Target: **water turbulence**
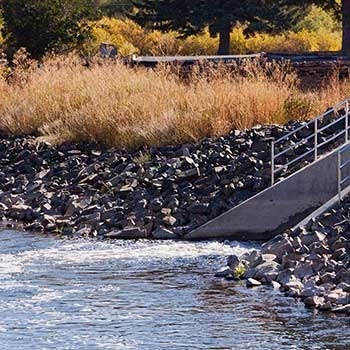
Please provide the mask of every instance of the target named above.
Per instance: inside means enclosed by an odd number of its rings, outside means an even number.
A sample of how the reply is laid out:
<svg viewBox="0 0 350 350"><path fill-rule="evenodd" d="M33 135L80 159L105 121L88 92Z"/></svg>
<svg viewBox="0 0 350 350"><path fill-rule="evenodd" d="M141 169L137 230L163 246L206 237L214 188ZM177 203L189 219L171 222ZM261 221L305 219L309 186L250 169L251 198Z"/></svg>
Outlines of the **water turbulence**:
<svg viewBox="0 0 350 350"><path fill-rule="evenodd" d="M346 317L321 314L315 315L291 299L285 298L277 292L263 288L248 290L238 282L225 281L213 278L214 273L229 254L242 254L255 246L233 242L227 243L211 242L190 243L186 242L101 242L81 240L59 240L46 236L38 237L25 233L4 231L0 233L0 343L2 349L169 349L311 349L348 348L350 335L349 322Z"/></svg>

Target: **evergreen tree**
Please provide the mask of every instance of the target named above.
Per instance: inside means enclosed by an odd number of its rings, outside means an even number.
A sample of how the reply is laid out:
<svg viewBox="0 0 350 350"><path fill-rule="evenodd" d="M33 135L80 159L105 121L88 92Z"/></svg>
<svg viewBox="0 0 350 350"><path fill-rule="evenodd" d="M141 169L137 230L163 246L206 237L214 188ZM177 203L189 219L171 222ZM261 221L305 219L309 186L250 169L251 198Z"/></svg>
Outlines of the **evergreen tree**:
<svg viewBox="0 0 350 350"><path fill-rule="evenodd" d="M334 1L333 6L335 8L336 8L339 15L342 19L342 50L344 54L350 55L350 0L342 0L341 5L340 7L338 1Z"/></svg>
<svg viewBox="0 0 350 350"><path fill-rule="evenodd" d="M87 20L95 18L97 11L95 0L0 0L0 10L2 10L4 21L4 33L9 35L9 40L8 45L10 54L21 47L25 47L33 57L38 58L45 54L47 50L63 49L73 47L80 44L90 33L89 25Z"/></svg>
<svg viewBox="0 0 350 350"><path fill-rule="evenodd" d="M132 10L133 5L131 0L102 0L100 6L101 11L105 14L109 16L118 17L123 17L124 15Z"/></svg>

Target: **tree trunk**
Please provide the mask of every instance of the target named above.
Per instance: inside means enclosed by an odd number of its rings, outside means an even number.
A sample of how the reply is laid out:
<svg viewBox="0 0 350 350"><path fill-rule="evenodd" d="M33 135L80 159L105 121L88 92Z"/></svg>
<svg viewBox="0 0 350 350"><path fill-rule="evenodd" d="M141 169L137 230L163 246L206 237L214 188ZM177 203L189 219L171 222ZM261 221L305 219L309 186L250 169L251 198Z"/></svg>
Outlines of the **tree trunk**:
<svg viewBox="0 0 350 350"><path fill-rule="evenodd" d="M342 53L345 55L350 55L350 0L342 0Z"/></svg>
<svg viewBox="0 0 350 350"><path fill-rule="evenodd" d="M229 23L221 23L219 29L219 44L218 55L230 55L230 40L231 24ZM349 1L350 1L350 0L346 0Z"/></svg>

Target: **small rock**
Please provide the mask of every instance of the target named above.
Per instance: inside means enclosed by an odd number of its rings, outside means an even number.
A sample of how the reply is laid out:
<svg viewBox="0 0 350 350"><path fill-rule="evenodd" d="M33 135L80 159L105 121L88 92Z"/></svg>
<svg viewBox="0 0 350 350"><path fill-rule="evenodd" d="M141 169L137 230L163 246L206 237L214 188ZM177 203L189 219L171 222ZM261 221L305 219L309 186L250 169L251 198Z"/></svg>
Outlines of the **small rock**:
<svg viewBox="0 0 350 350"><path fill-rule="evenodd" d="M170 215L166 216L162 219L163 223L164 223L169 226L174 226L177 221L176 218Z"/></svg>
<svg viewBox="0 0 350 350"><path fill-rule="evenodd" d="M280 289L281 288L281 284L275 281L273 281L272 280L271 285L274 289Z"/></svg>
<svg viewBox="0 0 350 350"><path fill-rule="evenodd" d="M332 312L339 313L345 313L349 314L350 312L350 304L346 304L348 305L339 306L332 308Z"/></svg>
<svg viewBox="0 0 350 350"><path fill-rule="evenodd" d="M222 268L215 273L215 277L221 277L219 278L227 277L231 277L233 274L233 270L229 267L224 267Z"/></svg>
<svg viewBox="0 0 350 350"><path fill-rule="evenodd" d="M126 228L122 230L108 232L105 236L106 238L115 239L134 239L147 238L147 231L138 227L132 227L130 228Z"/></svg>
<svg viewBox="0 0 350 350"><path fill-rule="evenodd" d="M264 262L264 261L262 258L262 257L261 253L256 250L252 250L252 251L246 253L241 256L240 260L245 263L248 267L253 268L260 264Z"/></svg>
<svg viewBox="0 0 350 350"><path fill-rule="evenodd" d="M290 240L287 235L279 235L270 241L264 244L261 250L262 254L272 254L281 259L283 255L290 253L294 251L294 248Z"/></svg>
<svg viewBox="0 0 350 350"><path fill-rule="evenodd" d="M248 278L246 283L247 287L251 288L253 287L257 287L262 285L262 283L252 278Z"/></svg>
<svg viewBox="0 0 350 350"><path fill-rule="evenodd" d="M314 272L310 263L301 263L303 264L299 264L294 270L294 274L297 278L302 279L303 279L308 276L310 276L314 274Z"/></svg>
<svg viewBox="0 0 350 350"><path fill-rule="evenodd" d="M276 280L283 286L287 284L290 281L295 279L295 275L294 277L293 272L291 269L286 269L279 272L279 273Z"/></svg>
<svg viewBox="0 0 350 350"><path fill-rule="evenodd" d="M308 297L303 300L304 304L309 307L317 307L321 306L325 303L325 299L323 297L315 296L311 296L313 297Z"/></svg>
<svg viewBox="0 0 350 350"><path fill-rule="evenodd" d="M227 260L227 265L233 270L235 270L240 263L240 259L235 255L230 255Z"/></svg>
<svg viewBox="0 0 350 350"><path fill-rule="evenodd" d="M165 228L161 227L160 227L153 231L152 234L153 238L162 240L163 238L164 240L171 239L176 239L178 238L176 234L169 230Z"/></svg>
<svg viewBox="0 0 350 350"><path fill-rule="evenodd" d="M301 240L303 245L308 246L309 246L313 243L318 242L320 243L321 242L325 239L326 235L318 231L317 231L310 233L306 232L300 236Z"/></svg>

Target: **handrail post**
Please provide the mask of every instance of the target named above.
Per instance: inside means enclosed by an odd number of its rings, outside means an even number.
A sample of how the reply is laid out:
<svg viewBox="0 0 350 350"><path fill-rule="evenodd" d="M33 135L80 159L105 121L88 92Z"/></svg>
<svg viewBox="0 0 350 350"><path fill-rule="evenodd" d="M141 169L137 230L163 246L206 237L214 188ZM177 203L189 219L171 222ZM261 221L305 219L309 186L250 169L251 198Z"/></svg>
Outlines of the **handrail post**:
<svg viewBox="0 0 350 350"><path fill-rule="evenodd" d="M346 102L346 106L345 115L346 113L345 122L345 135L346 139L345 143L347 143L349 140L349 100L347 100Z"/></svg>
<svg viewBox="0 0 350 350"><path fill-rule="evenodd" d="M318 120L317 117L314 121L314 160L316 161L318 157L318 124Z"/></svg>
<svg viewBox="0 0 350 350"><path fill-rule="evenodd" d="M338 151L338 201L340 205L342 199L341 190L341 151Z"/></svg>
<svg viewBox="0 0 350 350"><path fill-rule="evenodd" d="M272 141L271 144L271 186L273 186L275 181L275 176L274 178L275 170L275 161L274 157L275 159L274 150L274 141Z"/></svg>

